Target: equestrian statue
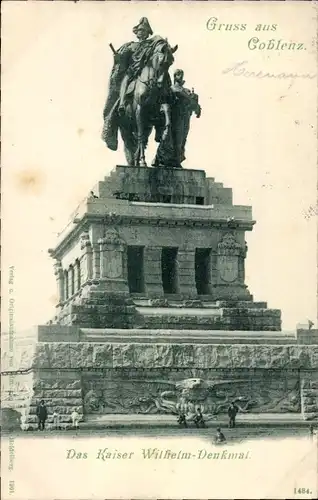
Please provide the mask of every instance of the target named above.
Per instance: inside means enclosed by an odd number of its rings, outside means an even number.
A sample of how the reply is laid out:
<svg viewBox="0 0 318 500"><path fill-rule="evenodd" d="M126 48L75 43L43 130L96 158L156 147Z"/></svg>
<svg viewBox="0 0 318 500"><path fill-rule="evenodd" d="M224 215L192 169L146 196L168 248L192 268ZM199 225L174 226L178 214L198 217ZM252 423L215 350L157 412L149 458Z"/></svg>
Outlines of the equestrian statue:
<svg viewBox="0 0 318 500"><path fill-rule="evenodd" d="M128 165L146 167L145 152L151 132L155 128L155 140L158 144L156 156L152 164L154 167L181 168L181 164L185 157L185 145L189 129L190 119L193 112L199 117L201 113L197 95L184 88L183 71L178 69L174 73L173 85L168 71L174 60L174 54L179 46L171 47L166 38L154 34L147 18L143 17L133 31L138 40L126 43L117 50L110 44L114 57L114 63L110 77L109 90L103 114L104 122L102 138L109 149L116 151L118 147L118 132L120 132L124 145L125 154Z"/></svg>

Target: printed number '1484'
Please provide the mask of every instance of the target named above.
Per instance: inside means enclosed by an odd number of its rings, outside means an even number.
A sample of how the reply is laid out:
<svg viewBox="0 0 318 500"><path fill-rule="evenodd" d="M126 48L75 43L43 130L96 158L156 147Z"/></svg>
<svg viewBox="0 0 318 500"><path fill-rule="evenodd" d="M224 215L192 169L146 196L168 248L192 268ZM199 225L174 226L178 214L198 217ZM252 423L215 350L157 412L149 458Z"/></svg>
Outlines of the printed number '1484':
<svg viewBox="0 0 318 500"><path fill-rule="evenodd" d="M311 494L311 492L309 488L294 488L294 494Z"/></svg>

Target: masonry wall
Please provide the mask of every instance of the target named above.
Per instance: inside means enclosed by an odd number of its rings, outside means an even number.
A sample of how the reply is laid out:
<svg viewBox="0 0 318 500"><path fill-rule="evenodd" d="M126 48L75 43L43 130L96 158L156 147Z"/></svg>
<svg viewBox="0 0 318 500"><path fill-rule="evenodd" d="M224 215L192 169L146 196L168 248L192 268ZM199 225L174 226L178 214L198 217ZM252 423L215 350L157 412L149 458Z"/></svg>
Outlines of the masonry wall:
<svg viewBox="0 0 318 500"><path fill-rule="evenodd" d="M17 342L16 349L22 353L18 358L24 362L13 367L3 365L2 386L4 412L12 410L21 415L24 429L36 427L36 403L44 398L49 408L49 425L54 409L60 413L62 426L69 427L71 419L70 414L75 409L84 416L93 413L155 413L156 401L179 380L195 377L221 384L208 402L212 409L218 400L221 405L218 411L222 413L222 402L226 405L229 398L239 398L250 413L283 412L301 413L305 419L317 418L318 414L318 345L276 344L279 340L278 334L264 335L262 340L258 337L245 339L238 337L239 333L233 334L232 344L221 344L204 332L190 332L195 338L177 340L178 334L166 331L155 343L136 337L138 331L131 332L133 337L131 342L116 331L69 329L63 331L63 326L38 328L30 349L30 342Z"/></svg>

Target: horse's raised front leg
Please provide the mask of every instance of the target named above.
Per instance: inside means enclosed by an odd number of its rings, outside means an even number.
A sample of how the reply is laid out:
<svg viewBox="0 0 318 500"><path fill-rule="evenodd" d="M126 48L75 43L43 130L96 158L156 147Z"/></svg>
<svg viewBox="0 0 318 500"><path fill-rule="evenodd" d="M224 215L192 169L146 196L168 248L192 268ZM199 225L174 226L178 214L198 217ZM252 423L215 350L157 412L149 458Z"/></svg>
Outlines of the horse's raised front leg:
<svg viewBox="0 0 318 500"><path fill-rule="evenodd" d="M137 139L136 162L136 166L146 167L147 165L145 159L144 135L144 130L142 116L142 108L140 103L138 103L136 107L136 113L137 135Z"/></svg>

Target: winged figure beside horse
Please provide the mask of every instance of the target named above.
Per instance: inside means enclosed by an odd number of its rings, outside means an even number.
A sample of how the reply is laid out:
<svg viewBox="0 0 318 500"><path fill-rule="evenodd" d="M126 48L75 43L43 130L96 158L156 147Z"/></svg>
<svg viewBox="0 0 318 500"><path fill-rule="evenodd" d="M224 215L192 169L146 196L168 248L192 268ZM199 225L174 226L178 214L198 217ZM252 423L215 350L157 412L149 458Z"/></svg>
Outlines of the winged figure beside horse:
<svg viewBox="0 0 318 500"><path fill-rule="evenodd" d="M155 128L155 139L158 144L157 153L152 165L157 167L180 168L185 158L185 146L189 130L191 116L194 112L198 118L201 112L197 94L184 87L183 70L174 71L174 82L172 83L168 70L174 61L174 54L179 46L171 47L166 39L159 36L154 36L148 20L144 17L133 29L138 41L129 42L120 47L117 52L110 43L114 56L114 63L110 78L108 95L103 113L104 123L102 137L109 149L118 150L118 132L120 132L123 141L127 163L132 166L147 166L145 158L145 152L151 132Z"/></svg>

